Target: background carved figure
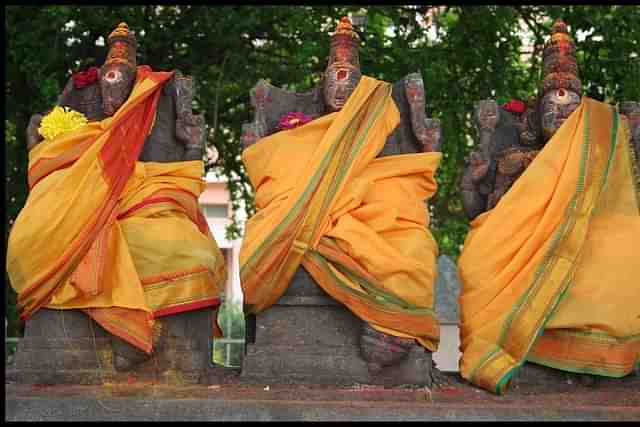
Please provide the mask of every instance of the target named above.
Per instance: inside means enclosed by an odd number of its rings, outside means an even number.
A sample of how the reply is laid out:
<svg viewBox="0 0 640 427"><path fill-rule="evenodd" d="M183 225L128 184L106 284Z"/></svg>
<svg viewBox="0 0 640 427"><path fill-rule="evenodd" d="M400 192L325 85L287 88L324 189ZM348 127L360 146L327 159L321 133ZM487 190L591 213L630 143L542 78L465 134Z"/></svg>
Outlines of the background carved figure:
<svg viewBox="0 0 640 427"><path fill-rule="evenodd" d="M492 209L524 171L546 143L579 105L581 101L581 83L577 75L574 43L564 43L567 32L566 23L557 20L553 27L550 42L545 46L543 58L544 68L544 80L538 96L530 99L525 103L517 100L502 106L498 105L495 100L483 100L478 103L474 116L479 136L477 147L469 156L461 184L461 192L465 213L470 220L488 210Z"/></svg>

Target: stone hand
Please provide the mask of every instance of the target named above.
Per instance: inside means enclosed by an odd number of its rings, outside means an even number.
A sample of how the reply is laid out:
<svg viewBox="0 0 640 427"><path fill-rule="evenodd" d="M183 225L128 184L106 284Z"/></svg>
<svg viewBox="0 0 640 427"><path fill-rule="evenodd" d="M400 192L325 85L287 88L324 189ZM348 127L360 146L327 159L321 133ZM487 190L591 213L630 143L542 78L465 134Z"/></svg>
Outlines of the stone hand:
<svg viewBox="0 0 640 427"><path fill-rule="evenodd" d="M423 152L441 151L442 139L442 135L440 121L437 119L426 118L425 121L425 132L426 136L424 140L422 141L423 145Z"/></svg>
<svg viewBox="0 0 640 427"><path fill-rule="evenodd" d="M477 152L473 152L470 157L467 167L464 172L461 183L461 196L464 212L468 219L471 220L486 210L486 198L482 196L478 187L478 183L487 173L489 163L482 160Z"/></svg>
<svg viewBox="0 0 640 427"><path fill-rule="evenodd" d="M193 91L193 80L188 76L184 76L177 71L174 79L175 87L176 127L176 136L178 140L185 144L186 149L185 154L185 160L201 160L204 154L205 140L205 123L203 115L194 115L192 111Z"/></svg>
<svg viewBox="0 0 640 427"><path fill-rule="evenodd" d="M176 119L176 137L185 143L185 160L202 160L205 143L205 123L202 115L194 115L190 113Z"/></svg>
<svg viewBox="0 0 640 427"><path fill-rule="evenodd" d="M631 134L632 143L635 149L637 160L640 168L640 102L628 101L620 103L619 107L620 113L626 117L628 121Z"/></svg>
<svg viewBox="0 0 640 427"><path fill-rule="evenodd" d="M261 136L256 123L244 123L242 126L242 138L241 136L243 150L247 148L257 142L257 141Z"/></svg>
<svg viewBox="0 0 640 427"><path fill-rule="evenodd" d="M469 160L469 166L470 176L473 182L476 183L483 179L486 176L489 169L490 162L482 156L481 152L475 151L470 154Z"/></svg>
<svg viewBox="0 0 640 427"><path fill-rule="evenodd" d="M35 113L37 114L32 115L30 119L29 124L27 128L27 149L30 150L36 145L41 142L43 138L38 131L42 120L44 116L39 113Z"/></svg>

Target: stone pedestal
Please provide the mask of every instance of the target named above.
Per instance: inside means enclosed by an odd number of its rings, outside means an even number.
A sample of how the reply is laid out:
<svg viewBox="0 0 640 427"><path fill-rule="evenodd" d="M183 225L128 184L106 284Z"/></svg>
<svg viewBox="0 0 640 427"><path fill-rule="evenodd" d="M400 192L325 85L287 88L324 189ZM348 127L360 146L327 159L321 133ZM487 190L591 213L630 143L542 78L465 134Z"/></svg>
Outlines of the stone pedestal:
<svg viewBox="0 0 640 427"><path fill-rule="evenodd" d="M25 336L19 342L16 354L14 377L17 382L23 384L98 384L148 382L172 385L218 383L230 376L238 375L236 371L215 367L210 363L213 311L208 308L156 319L156 330L159 334L158 344L150 358L126 372L120 372L114 369L112 339L111 335L84 313L77 310L61 310L41 309L25 324Z"/></svg>
<svg viewBox="0 0 640 427"><path fill-rule="evenodd" d="M307 271L300 267L295 274L287 291L276 304L256 316L255 342L247 344L247 353L244 359L241 378L246 381L274 384L298 383L344 385L358 383L391 386L407 384L422 386L431 386L431 353L417 346L399 364L385 368L375 375L369 373L366 361L360 356L360 338L363 322L317 286Z"/></svg>

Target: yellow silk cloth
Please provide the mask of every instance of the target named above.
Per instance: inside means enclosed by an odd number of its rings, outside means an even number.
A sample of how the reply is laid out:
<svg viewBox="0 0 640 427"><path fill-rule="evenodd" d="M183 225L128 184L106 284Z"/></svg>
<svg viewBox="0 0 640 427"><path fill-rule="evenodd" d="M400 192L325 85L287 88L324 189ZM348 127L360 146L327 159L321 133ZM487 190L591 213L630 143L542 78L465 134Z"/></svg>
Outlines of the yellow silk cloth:
<svg viewBox="0 0 640 427"><path fill-rule="evenodd" d="M526 360L568 371L618 377L631 373L640 356L640 267L638 249L640 222L638 191L634 184L628 125L611 106L585 97L577 110L569 117L494 209L483 214L474 220L459 260L459 270L463 285L460 298L461 314L461 373L463 377L490 391L502 393L515 372Z"/></svg>
<svg viewBox="0 0 640 427"><path fill-rule="evenodd" d="M154 73L144 66L139 68L137 82L129 99L114 116L40 143L30 152L29 173L31 192L11 231L8 247L7 268L12 286L17 292L23 318L29 318L40 306L55 309L82 309L107 330L149 353L152 349L152 326L154 317L215 305L226 276L224 259L198 207L197 198L204 189L202 161L162 163L136 161L145 138L151 129L162 84L171 73Z"/></svg>
<svg viewBox="0 0 640 427"><path fill-rule="evenodd" d="M274 304L287 288L294 273L302 264L325 291L375 328L391 335L415 338L432 351L436 349L439 338L439 326L434 310L433 286L437 272L436 266L437 246L428 229L429 219L425 202L437 190L434 175L441 157L440 153L420 153L376 158L387 138L399 123L399 113L391 97L391 86L387 83L364 76L341 111L318 118L298 128L278 132L262 139L244 151L243 160L256 194L257 213L248 221L240 255L241 281L245 302L253 312L259 312Z"/></svg>

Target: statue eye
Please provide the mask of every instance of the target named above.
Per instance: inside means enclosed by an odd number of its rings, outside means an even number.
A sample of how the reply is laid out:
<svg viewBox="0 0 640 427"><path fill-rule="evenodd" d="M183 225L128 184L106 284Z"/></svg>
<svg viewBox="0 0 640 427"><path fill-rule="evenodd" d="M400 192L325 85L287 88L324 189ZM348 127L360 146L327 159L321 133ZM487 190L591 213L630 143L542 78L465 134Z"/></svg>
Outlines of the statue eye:
<svg viewBox="0 0 640 427"><path fill-rule="evenodd" d="M348 70L338 70L336 76L336 80L340 81L345 80L348 76L349 75Z"/></svg>
<svg viewBox="0 0 640 427"><path fill-rule="evenodd" d="M568 91L564 89L558 89L555 93L553 98L556 103L562 104L566 104L570 102L571 101L571 97Z"/></svg>
<svg viewBox="0 0 640 427"><path fill-rule="evenodd" d="M556 93L556 98L561 101L563 101L567 99L568 97L568 93L563 89L558 89Z"/></svg>
<svg viewBox="0 0 640 427"><path fill-rule="evenodd" d="M106 73L106 74L104 78L109 83L114 83L120 81L122 77L120 71L116 70L111 70Z"/></svg>

